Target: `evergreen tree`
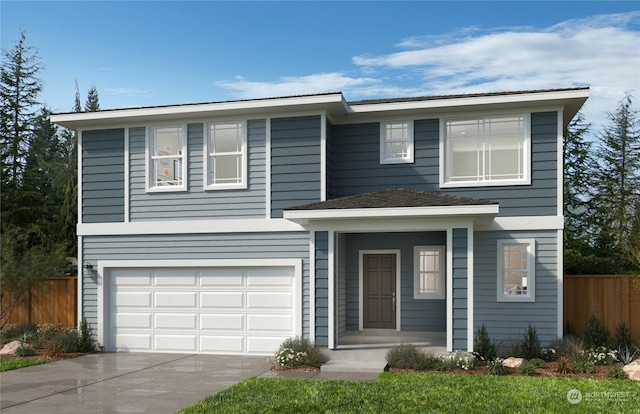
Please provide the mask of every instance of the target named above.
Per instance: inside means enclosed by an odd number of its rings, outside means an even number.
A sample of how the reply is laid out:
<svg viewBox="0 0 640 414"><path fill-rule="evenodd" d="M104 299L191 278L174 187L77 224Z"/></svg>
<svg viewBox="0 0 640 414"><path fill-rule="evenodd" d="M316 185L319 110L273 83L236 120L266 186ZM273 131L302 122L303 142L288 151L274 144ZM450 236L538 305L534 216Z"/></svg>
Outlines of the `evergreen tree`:
<svg viewBox="0 0 640 414"><path fill-rule="evenodd" d="M79 87L77 79L76 78L75 85L75 100L73 110L73 112L82 112L82 109L80 97Z"/></svg>
<svg viewBox="0 0 640 414"><path fill-rule="evenodd" d="M92 85L88 92L87 98L85 102L85 108L84 108L86 112L92 112L99 111L100 109L98 92L96 86Z"/></svg>
<svg viewBox="0 0 640 414"><path fill-rule="evenodd" d="M2 66L0 72L0 153L2 196L2 218L3 226L7 223L21 224L15 222L12 215L17 205L18 194L22 184L24 170L26 163L26 157L34 130L35 119L38 115L39 107L38 96L42 88L42 82L37 76L42 68L37 55L33 48L26 45L26 34L22 32L20 38L11 50L2 49Z"/></svg>
<svg viewBox="0 0 640 414"><path fill-rule="evenodd" d="M632 241L634 228L633 224L637 214L638 201L640 194L640 135L639 124L637 116L638 112L632 109L632 97L627 93L620 103L616 111L608 114L609 124L599 136L599 151L600 157L596 174L597 184L597 195L594 200L597 209L596 224L599 229L599 234L596 240L596 247L611 257L614 271L628 270L632 265L631 260Z"/></svg>

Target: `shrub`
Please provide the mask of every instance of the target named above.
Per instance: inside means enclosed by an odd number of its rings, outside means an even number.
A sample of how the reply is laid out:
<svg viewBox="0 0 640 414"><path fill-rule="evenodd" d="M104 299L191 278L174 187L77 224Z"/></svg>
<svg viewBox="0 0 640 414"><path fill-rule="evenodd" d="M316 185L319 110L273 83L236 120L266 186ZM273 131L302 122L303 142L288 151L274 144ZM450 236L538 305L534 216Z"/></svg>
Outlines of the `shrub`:
<svg viewBox="0 0 640 414"><path fill-rule="evenodd" d="M83 316L80 326L80 331L78 334L78 352L91 352L95 350L95 341L94 337L93 328L88 324L87 320Z"/></svg>
<svg viewBox="0 0 640 414"><path fill-rule="evenodd" d="M596 365L610 365L614 363L617 359L617 351L616 351L603 346L585 351L586 360Z"/></svg>
<svg viewBox="0 0 640 414"><path fill-rule="evenodd" d="M626 365L634 361L636 357L640 352L640 349L632 345L629 347L619 347L617 354L618 361L625 365Z"/></svg>
<svg viewBox="0 0 640 414"><path fill-rule="evenodd" d="M36 355L36 351L35 350L31 345L24 343L23 343L15 350L14 355L20 357L27 357Z"/></svg>
<svg viewBox="0 0 640 414"><path fill-rule="evenodd" d="M567 374L573 372L573 369L569 359L565 356L562 356L558 358L558 364L555 371L563 374Z"/></svg>
<svg viewBox="0 0 640 414"><path fill-rule="evenodd" d="M581 339L574 336L567 336L555 342L552 346L558 351L555 353L559 356L563 356L572 359L579 358L582 354L584 349L584 345Z"/></svg>
<svg viewBox="0 0 640 414"><path fill-rule="evenodd" d="M53 338L53 342L59 342L61 351L67 353L71 353L78 352L79 347L78 340L78 333L74 330L66 330L59 333Z"/></svg>
<svg viewBox="0 0 640 414"><path fill-rule="evenodd" d="M490 361L495 359L497 356L497 346L491 341L485 324L481 324L483 325L476 330L476 336L474 342L474 349L476 353L478 353L482 360Z"/></svg>
<svg viewBox="0 0 640 414"><path fill-rule="evenodd" d="M588 374L597 372L594 364L586 360L578 360L573 362L574 373L575 372Z"/></svg>
<svg viewBox="0 0 640 414"><path fill-rule="evenodd" d="M57 341L55 342L51 342L48 349L48 356L51 358L57 358L61 357L63 352L61 348L61 342Z"/></svg>
<svg viewBox="0 0 640 414"><path fill-rule="evenodd" d="M529 362L525 362L517 369L518 371L521 375L530 376L536 376L539 374L538 373L535 366Z"/></svg>
<svg viewBox="0 0 640 414"><path fill-rule="evenodd" d="M307 339L299 337L292 338L288 338L283 342L275 353L275 358L279 366L293 367L305 365L316 367L320 365L320 350L312 343Z"/></svg>
<svg viewBox="0 0 640 414"><path fill-rule="evenodd" d="M445 357L445 361L449 363L453 368L459 368L464 370L468 370L475 367L477 361L473 354L463 351L457 350L450 353Z"/></svg>
<svg viewBox="0 0 640 414"><path fill-rule="evenodd" d="M620 367L612 367L608 372L607 376L610 378L615 379L628 379L629 377L627 373Z"/></svg>
<svg viewBox="0 0 640 414"><path fill-rule="evenodd" d="M415 360L415 356L417 349L415 345L411 344L401 344L393 347L387 352L386 356L386 360L390 367L394 368L403 369L413 369Z"/></svg>
<svg viewBox="0 0 640 414"><path fill-rule="evenodd" d="M536 358L540 358L542 355L542 349L537 335L536 328L530 324L523 335L523 340L521 344L522 354L525 359L530 360Z"/></svg>
<svg viewBox="0 0 640 414"><path fill-rule="evenodd" d="M552 361L556 359L557 355L557 351L553 347L550 347L546 348L542 348L541 353L541 358L545 361Z"/></svg>
<svg viewBox="0 0 640 414"><path fill-rule="evenodd" d="M609 346L611 339L611 335L609 331L599 319L592 315L587 324L583 337L584 343L586 348L596 348L602 346Z"/></svg>
<svg viewBox="0 0 640 414"><path fill-rule="evenodd" d="M517 340L512 340L511 343L510 350L508 354L508 356L518 357L522 357L523 356L521 342Z"/></svg>
<svg viewBox="0 0 640 414"><path fill-rule="evenodd" d="M503 364L503 360L499 358L495 358L495 359L488 362L487 367L487 373L490 375L504 375L508 374L508 369Z"/></svg>
<svg viewBox="0 0 640 414"><path fill-rule="evenodd" d="M416 349L416 352L414 358L414 364L413 369L418 370L426 370L433 369L441 360L440 358L430 353L420 349Z"/></svg>
<svg viewBox="0 0 640 414"><path fill-rule="evenodd" d="M11 333L11 337L18 339L23 337L26 333L29 337L33 335L37 330L37 324L28 322L24 322L14 326Z"/></svg>
<svg viewBox="0 0 640 414"><path fill-rule="evenodd" d="M529 363L536 368L544 368L546 367L546 363L542 359L538 358L535 358L529 361Z"/></svg>
<svg viewBox="0 0 640 414"><path fill-rule="evenodd" d="M566 336L576 336L575 333L575 329L572 321L568 321L565 323L564 334Z"/></svg>
<svg viewBox="0 0 640 414"><path fill-rule="evenodd" d="M629 328L626 323L627 322L623 322L617 326L615 334L614 343L615 347L619 349L623 347L631 348L633 344L631 338L631 334Z"/></svg>
<svg viewBox="0 0 640 414"><path fill-rule="evenodd" d="M433 369L437 371L444 372L452 370L454 367L450 362L442 359L441 359L435 364Z"/></svg>

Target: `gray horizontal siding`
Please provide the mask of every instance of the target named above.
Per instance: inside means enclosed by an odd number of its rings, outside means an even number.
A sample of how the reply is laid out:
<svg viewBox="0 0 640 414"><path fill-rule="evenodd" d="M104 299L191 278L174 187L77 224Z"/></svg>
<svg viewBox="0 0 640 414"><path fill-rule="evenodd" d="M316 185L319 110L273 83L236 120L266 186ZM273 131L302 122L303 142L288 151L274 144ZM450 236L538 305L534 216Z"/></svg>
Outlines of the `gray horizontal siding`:
<svg viewBox="0 0 640 414"><path fill-rule="evenodd" d="M125 147L124 134L124 129L84 131L82 135L82 223L124 222L125 181L124 166L124 151Z"/></svg>
<svg viewBox="0 0 640 414"><path fill-rule="evenodd" d="M426 191L434 191L482 199L498 201L500 205L500 216L539 215L555 215L557 203L557 112L533 113L531 117L532 163L532 184L528 186L513 186L443 189L439 188L439 119L418 120L414 121L414 134L415 162L411 164L380 164L380 130L379 123L337 125L331 126L330 145L332 158L330 163L331 177L328 194L333 198L393 187L402 187Z"/></svg>
<svg viewBox="0 0 640 414"><path fill-rule="evenodd" d="M272 119L271 124L271 216L275 218L281 218L283 209L290 207L320 200L321 170L321 128L319 116L309 116L307 117L285 118Z"/></svg>
<svg viewBox="0 0 640 414"><path fill-rule="evenodd" d="M265 195L266 183L266 120L249 120L247 128L248 168L248 180L247 189L233 190L204 190L203 152L204 126L201 122L187 125L187 191L147 193L145 185L145 128L130 129L130 221L162 220L245 218L263 218L266 214L266 199Z"/></svg>
<svg viewBox="0 0 640 414"><path fill-rule="evenodd" d="M467 327L468 315L468 257L468 244L467 229L453 229L452 241L453 265L453 273L452 277L453 289L453 349L458 349L467 350L468 326Z"/></svg>
<svg viewBox="0 0 640 414"><path fill-rule="evenodd" d="M328 289L328 232L316 232L315 235L315 344L319 346L328 346L329 325L328 320L329 307L328 300L329 296Z"/></svg>
<svg viewBox="0 0 640 414"><path fill-rule="evenodd" d="M417 245L446 245L446 232L413 232L409 233L388 233L346 234L346 330L359 330L359 273L359 250L384 250L388 249L401 250L401 275L401 291L399 297L401 301L401 331L437 331L444 332L446 328L446 300L434 300L414 299L413 286L414 279L413 264L413 248Z"/></svg>
<svg viewBox="0 0 640 414"><path fill-rule="evenodd" d="M302 303L303 309L303 337L309 337L309 314L310 298L309 267L309 233L297 232L295 233L256 233L234 234L212 234L155 236L86 236L82 238L83 260L95 266L99 260L184 260L257 259L303 259L303 270ZM83 314L91 324L97 324L97 287L95 279L83 278Z"/></svg>
<svg viewBox="0 0 640 414"><path fill-rule="evenodd" d="M474 300L475 314L474 325L476 329L484 323L492 339L508 347L512 341L520 341L528 324L535 326L541 342L549 343L556 339L558 322L557 305L558 298L557 291L557 233L552 231L539 231L537 232L476 232L474 242ZM535 303L497 302L497 239L534 238L536 242L535 287Z"/></svg>

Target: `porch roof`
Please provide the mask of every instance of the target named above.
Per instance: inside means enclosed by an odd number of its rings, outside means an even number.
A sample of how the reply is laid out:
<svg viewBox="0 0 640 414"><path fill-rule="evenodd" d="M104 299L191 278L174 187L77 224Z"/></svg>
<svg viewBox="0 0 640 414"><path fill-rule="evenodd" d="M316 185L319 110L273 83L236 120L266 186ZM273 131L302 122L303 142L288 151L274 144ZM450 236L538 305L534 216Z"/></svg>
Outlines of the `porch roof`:
<svg viewBox="0 0 640 414"><path fill-rule="evenodd" d="M390 188L377 191L349 196L292 207L284 210L284 218L302 224L306 224L311 220L357 218L396 217L470 216L496 217L499 210L499 204L495 201L470 198L441 193L421 191L402 188Z"/></svg>

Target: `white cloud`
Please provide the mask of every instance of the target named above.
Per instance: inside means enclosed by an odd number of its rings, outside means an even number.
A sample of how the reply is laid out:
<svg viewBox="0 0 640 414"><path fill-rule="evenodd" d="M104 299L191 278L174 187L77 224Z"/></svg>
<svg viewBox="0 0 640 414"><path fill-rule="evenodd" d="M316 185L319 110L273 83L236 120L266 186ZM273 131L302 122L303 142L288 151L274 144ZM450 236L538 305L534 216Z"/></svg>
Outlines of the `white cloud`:
<svg viewBox="0 0 640 414"><path fill-rule="evenodd" d="M150 93L153 91L146 89L131 87L118 87L114 88L104 88L105 93L110 95L125 96L129 97L145 95Z"/></svg>
<svg viewBox="0 0 640 414"><path fill-rule="evenodd" d="M581 19L571 19L546 28L520 27L505 27L486 29L475 27L462 28L447 34L408 37L397 42L394 46L405 50L381 55L362 55L353 57L357 75L347 76L344 71L285 77L266 82L251 81L241 77L231 80L216 82L216 85L230 91L238 98L252 98L343 91L348 100L371 98L454 94L591 86L590 98L583 110L586 119L599 129L606 121L606 111L613 111L626 92L630 92L640 101L640 11L620 14L599 15Z"/></svg>

